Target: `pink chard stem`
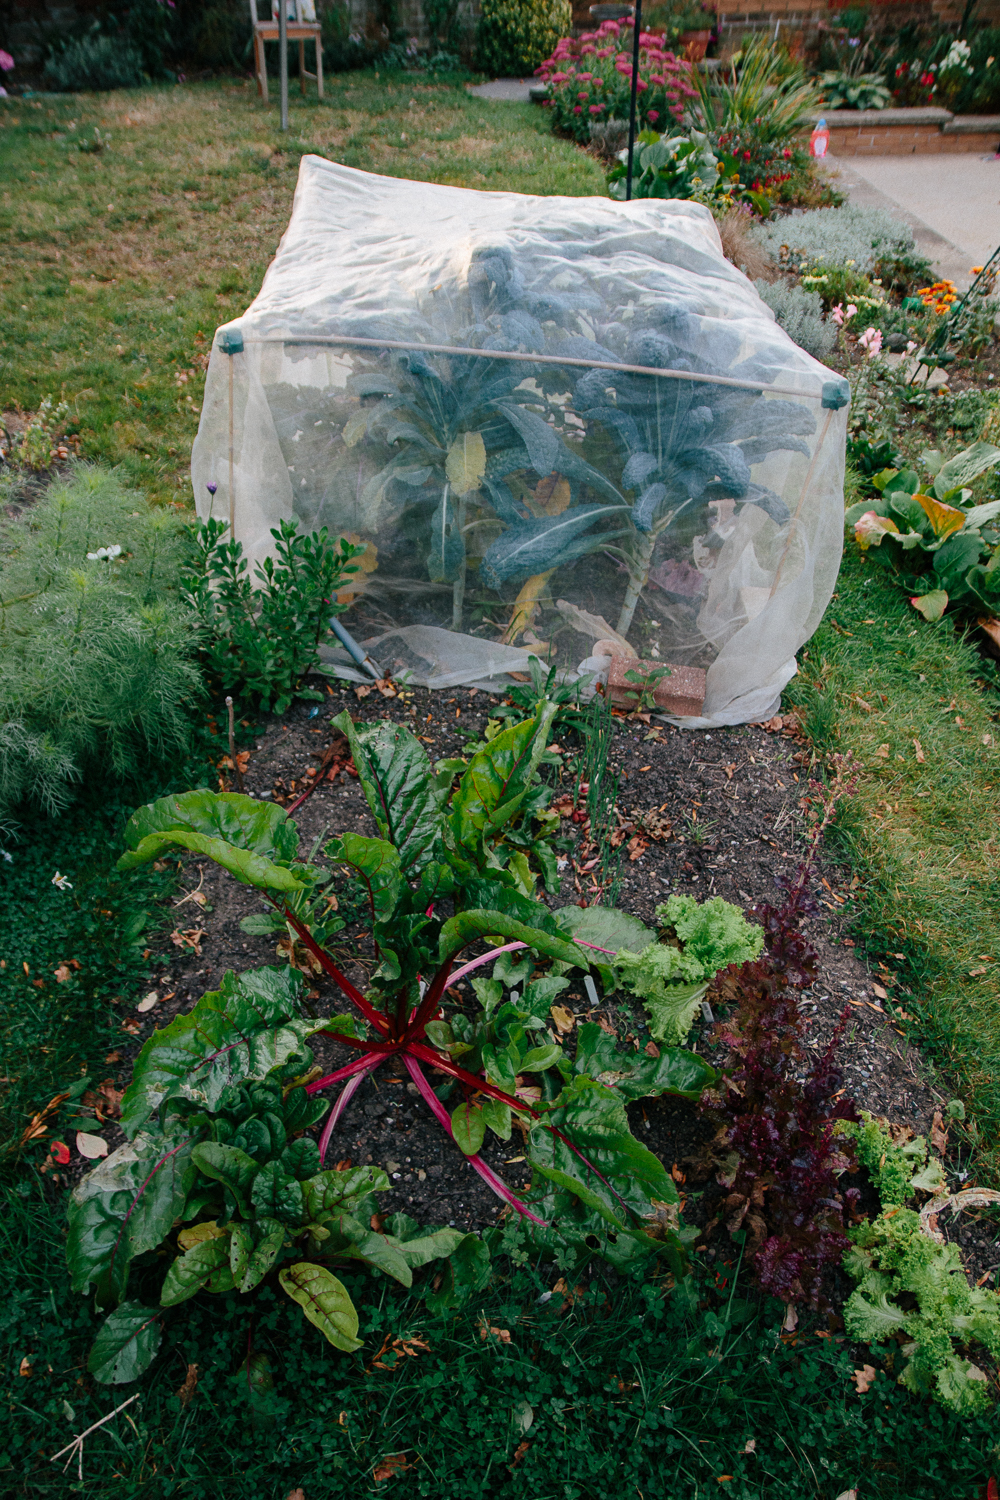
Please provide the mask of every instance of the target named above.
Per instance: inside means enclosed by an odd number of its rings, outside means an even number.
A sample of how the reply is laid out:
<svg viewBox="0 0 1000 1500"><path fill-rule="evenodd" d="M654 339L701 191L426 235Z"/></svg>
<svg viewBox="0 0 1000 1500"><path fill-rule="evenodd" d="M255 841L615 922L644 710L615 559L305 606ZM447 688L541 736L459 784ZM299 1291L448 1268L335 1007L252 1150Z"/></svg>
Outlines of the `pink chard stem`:
<svg viewBox="0 0 1000 1500"><path fill-rule="evenodd" d="M346 1084L332 1107L319 1141L319 1151L321 1166L325 1165L325 1157L333 1131L351 1099L362 1083L366 1074L376 1068L384 1059L381 1055L363 1059L364 1066L356 1071Z"/></svg>
<svg viewBox="0 0 1000 1500"><path fill-rule="evenodd" d="M477 1154L467 1158L469 1163L483 1179L495 1194L517 1210L522 1216L543 1227L548 1227L547 1222L534 1215L521 1200L517 1198L493 1170ZM418 1062L410 1056L403 1053L404 1062L416 1086L430 1109L448 1134L452 1135L450 1115L437 1097Z"/></svg>

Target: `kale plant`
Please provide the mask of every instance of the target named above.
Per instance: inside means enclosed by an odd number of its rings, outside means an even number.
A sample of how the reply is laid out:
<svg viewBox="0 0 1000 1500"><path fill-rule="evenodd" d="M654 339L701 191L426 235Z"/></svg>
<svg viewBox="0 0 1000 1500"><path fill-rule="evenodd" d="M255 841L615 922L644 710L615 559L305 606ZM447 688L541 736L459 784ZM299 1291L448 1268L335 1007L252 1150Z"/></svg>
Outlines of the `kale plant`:
<svg viewBox="0 0 1000 1500"><path fill-rule="evenodd" d="M597 1252L624 1266L664 1253L680 1273L690 1233L679 1228L677 1187L658 1159L632 1136L623 1106L634 1097L671 1092L695 1099L717 1075L702 1058L681 1049L665 1049L656 1057L619 1052L597 1025L582 1028L574 1062L548 1036L545 1009L596 947L572 922L589 920L578 908L558 919L527 893L523 852L504 843L504 833L529 801L556 704L542 704L536 716L504 730L474 754L455 787L452 768L437 777L420 742L403 726L339 721L380 835L372 839L345 831L327 846L327 854L361 883L368 896L375 967L366 994L354 987L293 908L296 895L318 887L317 868L297 857L298 833L284 809L240 795L194 791L142 807L129 821L120 868L130 870L178 847L213 859L241 882L261 890L352 1007L352 1015L300 1017L301 979L293 970L262 969L234 976L145 1045L123 1105L122 1125L131 1140L90 1174L75 1196L70 1256L76 1286L95 1284L103 1307L126 1299L129 1259L160 1244L176 1220L206 1214L160 1294L174 1300L196 1289L247 1289L251 1263L264 1274L291 1252L280 1282L337 1348L354 1347L357 1315L327 1262L361 1258L403 1279L432 1255L451 1255L442 1301L477 1287L488 1272L488 1246L398 1223L388 1234L369 1231L364 1198L384 1184L377 1169L357 1176L322 1169L337 1121L365 1074L396 1059L473 1167L550 1251L581 1262ZM107 1347L128 1350L99 1366L136 1372L149 1357L155 1311L126 1301L108 1324ZM478 1156L487 1129L506 1141L517 1121L534 1177L525 1202ZM309 1071L304 1040L320 1030L357 1056L322 1078ZM476 980L477 1011L443 1011L447 991L492 960L493 978ZM327 1116L318 1146L299 1135L315 1118L316 1095L338 1082L345 1086ZM425 1074L429 1066L455 1082L460 1100L449 1113ZM456 967L460 954L485 940L489 950ZM553 962L550 972L533 977L534 956Z"/></svg>
<svg viewBox="0 0 1000 1500"><path fill-rule="evenodd" d="M658 322L630 333L619 350L594 346L593 356L617 363L761 382L757 389L593 369L575 381L574 403L579 416L610 433L624 460L620 485L634 495L622 540L601 537L596 544L625 564L629 577L616 629L627 635L640 594L647 584L659 538L686 551L695 536L710 531L708 508L713 502L728 499L761 507L778 525L788 521L788 509L774 492L753 482L750 468L776 449L810 454L806 438L816 430L815 416L801 403L765 398L764 389L774 372L761 355L739 359L740 336L718 328L704 335L697 317L677 309L663 309Z"/></svg>
<svg viewBox="0 0 1000 1500"><path fill-rule="evenodd" d="M365 550L342 540L331 542L325 529L310 535L298 535L298 520L282 520L271 533L275 553L256 565L252 582L241 542L225 538L226 524L213 518L197 525L185 571L185 596L203 631L202 657L207 670L223 692L250 695L263 710L283 714L295 697L322 701L322 692L305 686L305 678L319 663L319 646L331 638L329 619L347 607L336 600L337 590L358 570L352 560Z"/></svg>

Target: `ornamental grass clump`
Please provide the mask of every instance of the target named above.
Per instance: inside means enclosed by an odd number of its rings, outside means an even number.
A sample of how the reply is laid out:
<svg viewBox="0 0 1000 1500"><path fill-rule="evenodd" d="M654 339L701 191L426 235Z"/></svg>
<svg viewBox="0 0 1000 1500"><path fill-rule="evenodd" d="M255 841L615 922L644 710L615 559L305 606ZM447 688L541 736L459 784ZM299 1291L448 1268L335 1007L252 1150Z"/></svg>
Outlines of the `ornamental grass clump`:
<svg viewBox="0 0 1000 1500"><path fill-rule="evenodd" d="M535 73L549 85L550 95L546 103L552 112L553 128L583 143L589 141L591 123L629 117L633 66L633 26L608 20L594 32L586 32L576 39L565 35ZM637 117L640 128L660 128L683 117L685 101L695 97L689 64L664 47L662 36L641 32L637 91Z"/></svg>

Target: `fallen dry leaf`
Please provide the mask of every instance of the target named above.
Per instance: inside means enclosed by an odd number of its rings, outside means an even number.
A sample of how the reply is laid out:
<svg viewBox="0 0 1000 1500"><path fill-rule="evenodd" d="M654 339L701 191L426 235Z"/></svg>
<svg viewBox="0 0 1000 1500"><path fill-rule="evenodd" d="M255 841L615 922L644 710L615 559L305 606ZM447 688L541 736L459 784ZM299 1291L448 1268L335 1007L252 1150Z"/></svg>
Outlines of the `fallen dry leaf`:
<svg viewBox="0 0 1000 1500"><path fill-rule="evenodd" d="M65 1165L69 1163L71 1154L67 1145L60 1140L53 1140L50 1144L50 1152L53 1159L60 1165Z"/></svg>
<svg viewBox="0 0 1000 1500"><path fill-rule="evenodd" d="M887 991L877 983L873 983L872 986L873 993L881 999L887 999L888 997Z"/></svg>
<svg viewBox="0 0 1000 1500"><path fill-rule="evenodd" d="M885 759L889 758L890 750L888 743L882 743L875 752L876 757Z"/></svg>
<svg viewBox="0 0 1000 1500"><path fill-rule="evenodd" d="M206 930L198 927L193 927L186 930L175 929L171 935L171 942L180 948L192 950L196 956L201 957L201 942L207 935Z"/></svg>
<svg viewBox="0 0 1000 1500"><path fill-rule="evenodd" d="M109 1149L108 1142L101 1137L87 1132L78 1131L76 1135L76 1146L79 1153L87 1159L95 1160L107 1156Z"/></svg>
<svg viewBox="0 0 1000 1500"><path fill-rule="evenodd" d="M840 1494L835 1500L858 1500L858 1491L855 1489L851 1489Z"/></svg>
<svg viewBox="0 0 1000 1500"><path fill-rule="evenodd" d="M382 1483L399 1473L409 1468L413 1465L408 1461L404 1453L398 1453L385 1456L373 1469L373 1478L376 1483Z"/></svg>
<svg viewBox="0 0 1000 1500"><path fill-rule="evenodd" d="M915 750L916 759L918 763L925 763L925 756L920 741L914 737L913 743Z"/></svg>
<svg viewBox="0 0 1000 1500"><path fill-rule="evenodd" d="M756 1450L756 1440L751 1438L747 1440L742 1451L746 1454L754 1454Z"/></svg>
<svg viewBox="0 0 1000 1500"><path fill-rule="evenodd" d="M121 1054L117 1051L113 1051L106 1056L105 1061L106 1064L113 1064L118 1063L121 1059Z"/></svg>
<svg viewBox="0 0 1000 1500"><path fill-rule="evenodd" d="M152 990L136 1005L137 1012L143 1014L152 1010L159 1000L158 991Z"/></svg>
<svg viewBox="0 0 1000 1500"><path fill-rule="evenodd" d="M418 1357L421 1352L430 1352L431 1346L425 1341L417 1337L399 1339L387 1334L380 1349L377 1354L366 1368L370 1372L373 1368L391 1372L401 1369L401 1360L406 1357ZM390 1363L385 1362L382 1356L393 1353L398 1357Z"/></svg>
<svg viewBox="0 0 1000 1500"><path fill-rule="evenodd" d="M198 1364L188 1364L185 1378L183 1383L176 1393L182 1408L186 1408L190 1403L196 1392L198 1381Z"/></svg>
<svg viewBox="0 0 1000 1500"><path fill-rule="evenodd" d="M866 1364L859 1370L855 1370L852 1378L858 1393L864 1393L868 1391L876 1378L877 1372L874 1366Z"/></svg>
<svg viewBox="0 0 1000 1500"><path fill-rule="evenodd" d="M523 1440L518 1446L515 1452L512 1463L509 1467L513 1470L523 1460L531 1445L527 1440Z"/></svg>
<svg viewBox="0 0 1000 1500"><path fill-rule="evenodd" d="M122 1023L122 1029L131 1035L135 1035L139 1033L141 1029L141 1024L133 1018L127 1018Z"/></svg>
<svg viewBox="0 0 1000 1500"><path fill-rule="evenodd" d="M942 1155L946 1152L948 1140L948 1131L944 1124L942 1115L939 1110L935 1110L930 1131L931 1145Z"/></svg>
<svg viewBox="0 0 1000 1500"><path fill-rule="evenodd" d="M646 1045L644 1049L645 1055L656 1058L660 1056L660 1049L654 1041L650 1040Z"/></svg>
<svg viewBox="0 0 1000 1500"><path fill-rule="evenodd" d="M33 1374L33 1366L29 1358L25 1355L20 1362L19 1371L19 1376L26 1378L30 1378Z"/></svg>
<svg viewBox="0 0 1000 1500"><path fill-rule="evenodd" d="M301 1487L298 1487L289 1492L289 1493L285 1500L306 1500L305 1493Z"/></svg>
<svg viewBox="0 0 1000 1500"><path fill-rule="evenodd" d="M490 1325L482 1318L478 1325L481 1341L486 1341L492 1336L496 1338L503 1344L510 1344L511 1338L509 1330Z"/></svg>
<svg viewBox="0 0 1000 1500"><path fill-rule="evenodd" d="M555 1005L550 1008L550 1015L560 1035L566 1035L572 1031L575 1025L575 1017L570 1010L563 1006Z"/></svg>
<svg viewBox="0 0 1000 1500"><path fill-rule="evenodd" d="M798 1322L798 1317L797 1310L794 1304L788 1303L786 1307L785 1317L782 1324L782 1330L786 1332L791 1332L796 1329Z"/></svg>

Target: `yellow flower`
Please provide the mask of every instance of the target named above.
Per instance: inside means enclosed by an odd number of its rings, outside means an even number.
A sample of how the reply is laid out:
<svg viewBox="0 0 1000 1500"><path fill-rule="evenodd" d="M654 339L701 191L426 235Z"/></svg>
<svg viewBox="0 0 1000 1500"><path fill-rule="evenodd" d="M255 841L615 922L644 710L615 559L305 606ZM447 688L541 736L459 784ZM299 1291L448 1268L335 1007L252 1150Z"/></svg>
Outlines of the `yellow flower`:
<svg viewBox="0 0 1000 1500"><path fill-rule="evenodd" d="M975 266L970 269L970 274L976 275L981 274L984 268L983 266Z"/></svg>

